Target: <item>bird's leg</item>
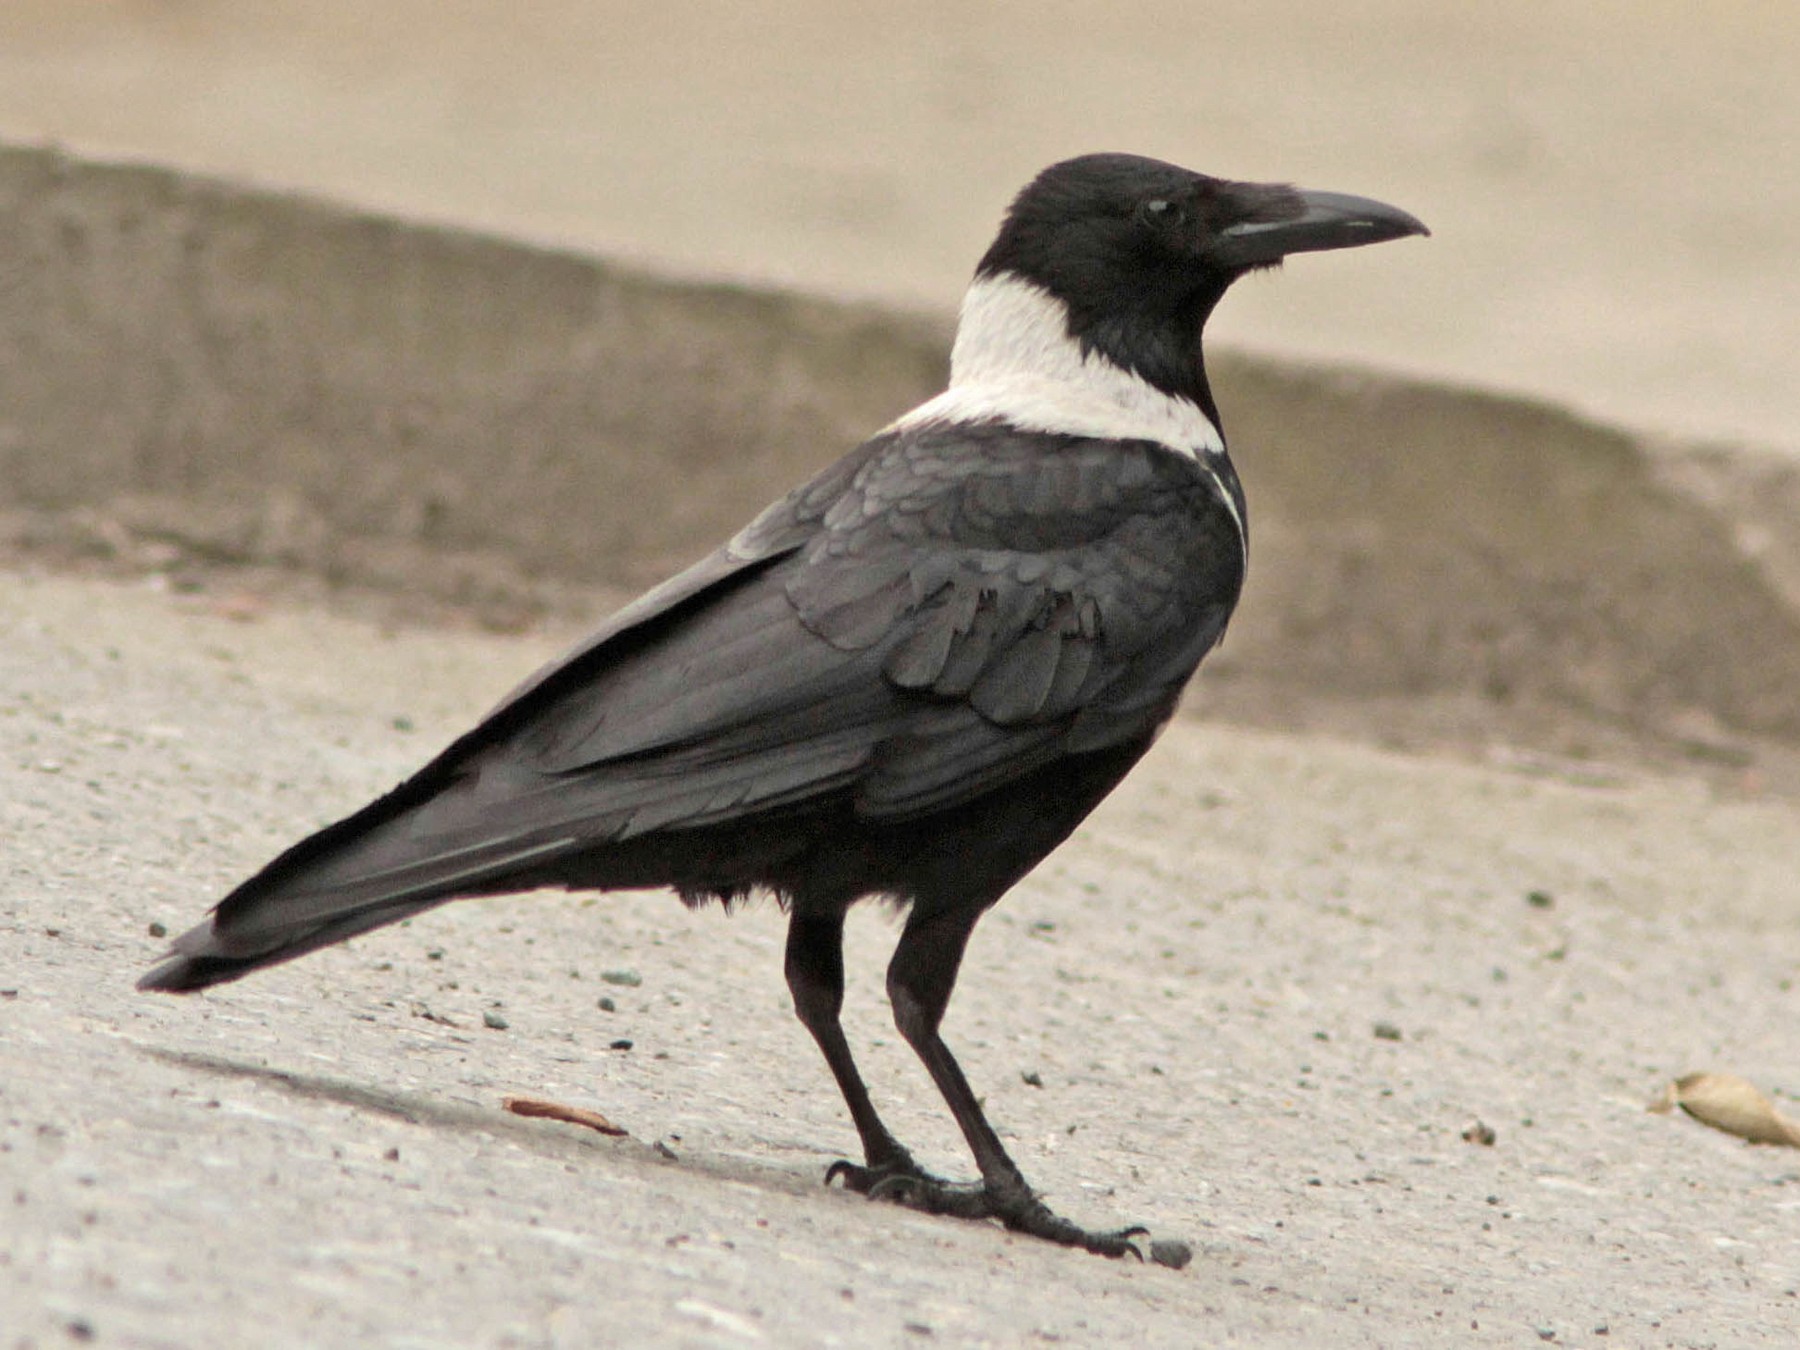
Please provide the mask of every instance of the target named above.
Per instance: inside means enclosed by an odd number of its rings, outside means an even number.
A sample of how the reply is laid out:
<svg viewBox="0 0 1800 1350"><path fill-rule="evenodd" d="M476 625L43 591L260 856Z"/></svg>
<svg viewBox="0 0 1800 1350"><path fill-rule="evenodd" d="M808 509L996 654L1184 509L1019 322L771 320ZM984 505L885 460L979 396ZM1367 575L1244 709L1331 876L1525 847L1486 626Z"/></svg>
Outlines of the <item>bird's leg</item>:
<svg viewBox="0 0 1800 1350"><path fill-rule="evenodd" d="M785 958L785 974L797 1015L817 1042L840 1088L862 1143L866 1162L862 1166L841 1158L827 1170L826 1183L841 1178L849 1189L865 1193L889 1179L937 1180L917 1167L909 1152L891 1135L875 1111L841 1027L840 1016L844 990L842 951L843 915L818 916L795 913L790 917Z"/></svg>
<svg viewBox="0 0 1800 1350"><path fill-rule="evenodd" d="M1009 1229L1109 1256L1141 1255L1131 1239L1146 1230L1134 1227L1108 1232L1088 1231L1057 1215L1040 1201L995 1135L965 1077L938 1033L968 939L982 910L971 906L921 916L916 908L900 938L888 970L887 985L897 1027L922 1060L964 1134L983 1178L978 1187L899 1177L878 1184L870 1193L931 1212L974 1218L999 1218Z"/></svg>

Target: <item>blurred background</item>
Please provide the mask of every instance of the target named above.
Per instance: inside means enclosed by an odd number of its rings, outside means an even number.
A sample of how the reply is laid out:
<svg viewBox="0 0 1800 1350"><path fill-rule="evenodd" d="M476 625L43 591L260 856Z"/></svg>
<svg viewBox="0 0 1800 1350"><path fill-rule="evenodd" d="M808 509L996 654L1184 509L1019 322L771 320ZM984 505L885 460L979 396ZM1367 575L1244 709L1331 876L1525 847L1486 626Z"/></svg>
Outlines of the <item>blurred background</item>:
<svg viewBox="0 0 1800 1350"><path fill-rule="evenodd" d="M1791 0L1519 0L1508 6L1445 5L1424 0L1098 3L682 3L597 0L9 0L0 10L0 136L177 165L627 258L688 275L739 278L947 312L1011 193L1046 161L1094 149L1137 150L1225 176L1280 179L1383 197L1420 214L1437 232L1429 245L1294 263L1287 281L1256 280L1236 291L1214 331L1225 342L1537 394L1644 431L1752 443L1800 455L1800 270L1794 258L1800 199L1800 11Z"/></svg>

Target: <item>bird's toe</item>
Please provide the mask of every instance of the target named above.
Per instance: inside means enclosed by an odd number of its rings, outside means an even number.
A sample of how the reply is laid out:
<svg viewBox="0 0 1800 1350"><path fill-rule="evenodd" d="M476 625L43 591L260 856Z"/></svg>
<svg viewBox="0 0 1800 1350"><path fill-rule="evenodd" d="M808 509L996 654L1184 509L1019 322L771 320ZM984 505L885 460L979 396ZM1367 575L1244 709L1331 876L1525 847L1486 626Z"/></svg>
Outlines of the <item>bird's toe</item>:
<svg viewBox="0 0 1800 1350"><path fill-rule="evenodd" d="M1023 1203L1010 1204L995 1213L1009 1229L1062 1245L1081 1248L1090 1252L1116 1259L1129 1255L1142 1261L1144 1255L1134 1239L1148 1235L1148 1230L1139 1224L1113 1230L1096 1231L1084 1228L1056 1213L1033 1196Z"/></svg>
<svg viewBox="0 0 1800 1350"><path fill-rule="evenodd" d="M951 1184L921 1169L903 1149L895 1157L875 1163L860 1164L847 1159L838 1159L829 1166L825 1175L825 1185L840 1181L846 1189L872 1198L902 1200L908 1190L921 1187L943 1187Z"/></svg>

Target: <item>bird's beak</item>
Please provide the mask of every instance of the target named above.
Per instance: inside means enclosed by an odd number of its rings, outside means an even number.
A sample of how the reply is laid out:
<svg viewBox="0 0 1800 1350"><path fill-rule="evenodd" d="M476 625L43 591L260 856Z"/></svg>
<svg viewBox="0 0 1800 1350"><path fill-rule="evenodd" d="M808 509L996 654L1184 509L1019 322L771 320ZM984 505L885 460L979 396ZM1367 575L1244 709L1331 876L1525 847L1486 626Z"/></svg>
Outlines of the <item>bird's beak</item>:
<svg viewBox="0 0 1800 1350"><path fill-rule="evenodd" d="M1410 213L1378 201L1342 193L1290 190L1267 194L1257 193L1257 205L1244 218L1217 231L1210 251L1214 260L1230 267L1254 267L1273 264L1291 253L1349 248L1414 235L1429 235L1427 227Z"/></svg>

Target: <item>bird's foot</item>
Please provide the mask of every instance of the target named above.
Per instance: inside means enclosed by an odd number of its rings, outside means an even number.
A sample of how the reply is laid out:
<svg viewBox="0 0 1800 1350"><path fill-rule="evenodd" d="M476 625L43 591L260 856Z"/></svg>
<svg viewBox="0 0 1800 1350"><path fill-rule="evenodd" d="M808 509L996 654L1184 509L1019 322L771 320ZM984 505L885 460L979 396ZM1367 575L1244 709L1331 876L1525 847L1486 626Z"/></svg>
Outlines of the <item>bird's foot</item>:
<svg viewBox="0 0 1800 1350"><path fill-rule="evenodd" d="M825 1185L841 1180L846 1189L873 1198L888 1198L887 1193L890 1188L916 1185L948 1187L952 1184L925 1171L917 1165L905 1149L897 1146L892 1153L878 1162L859 1164L841 1158L828 1167L825 1177Z"/></svg>
<svg viewBox="0 0 1800 1350"><path fill-rule="evenodd" d="M1148 1236L1148 1229L1141 1225L1132 1225L1112 1230L1096 1231L1083 1228L1053 1211L1036 1199L1017 1216L1001 1215L1009 1229L1067 1246L1078 1247L1090 1252L1116 1259L1129 1255L1142 1262L1145 1256L1134 1239Z"/></svg>
<svg viewBox="0 0 1800 1350"><path fill-rule="evenodd" d="M869 1169L842 1162L834 1166L833 1173L843 1168L847 1184L874 1199L891 1201L927 1213L967 1219L999 1219L1009 1230L1109 1257L1144 1257L1134 1239L1148 1234L1148 1230L1138 1225L1110 1231L1092 1231L1081 1227L1050 1210L1021 1180L1015 1184L957 1183L936 1178L910 1165L905 1169ZM861 1186L848 1178L853 1171L867 1182Z"/></svg>

